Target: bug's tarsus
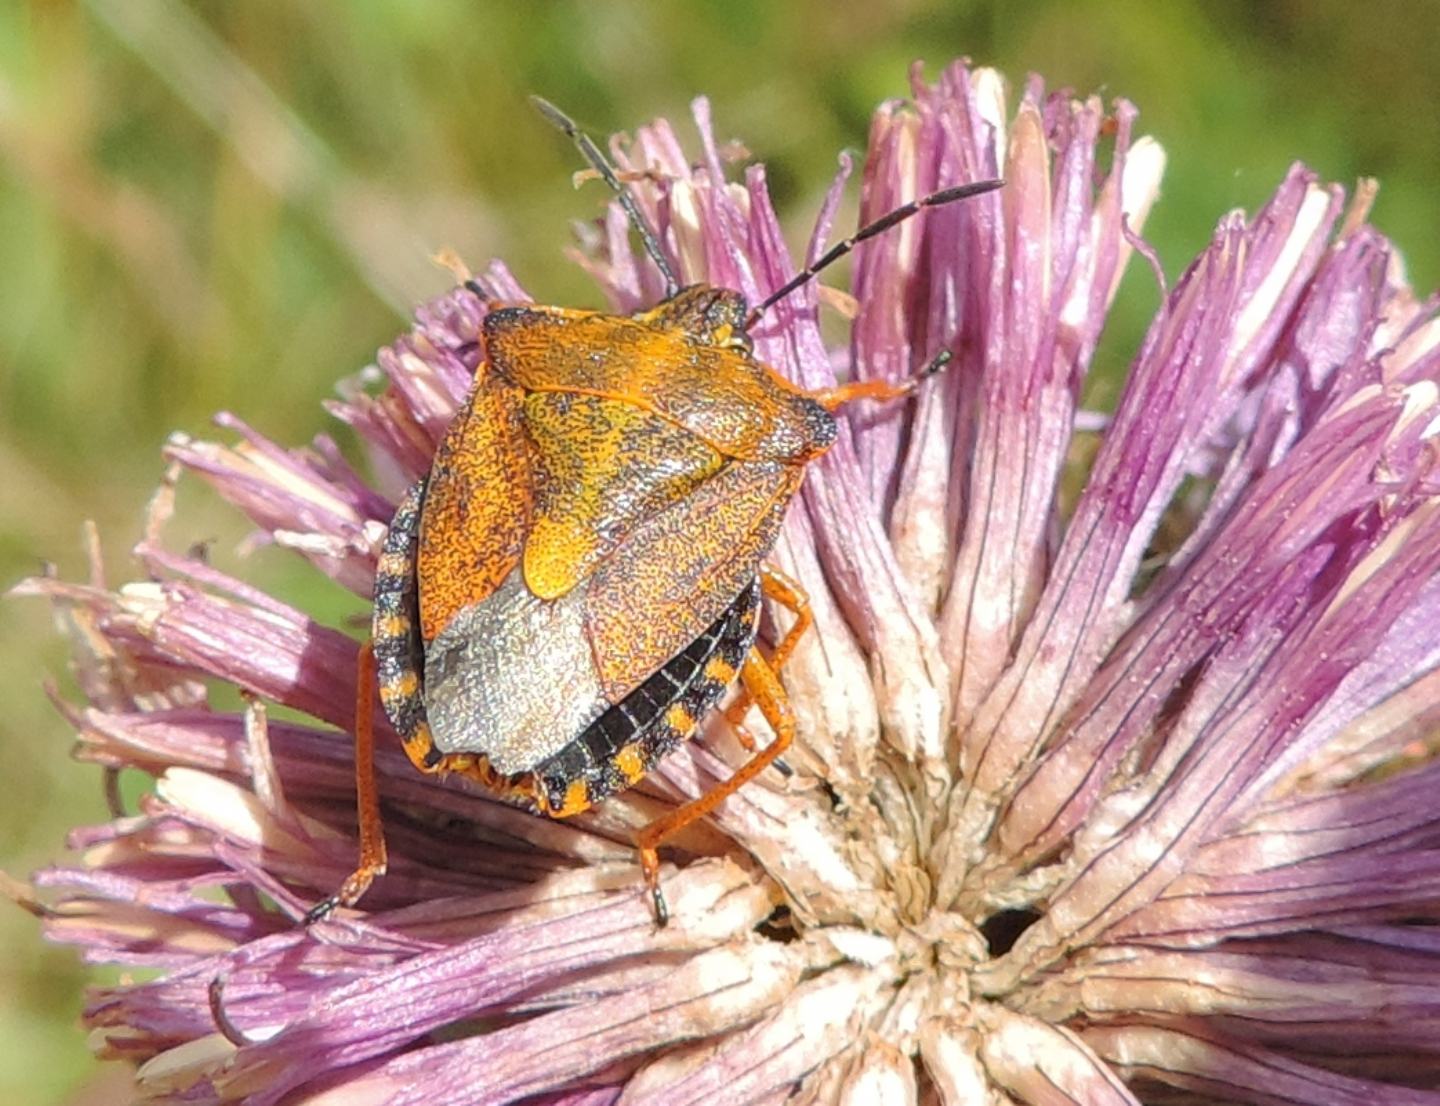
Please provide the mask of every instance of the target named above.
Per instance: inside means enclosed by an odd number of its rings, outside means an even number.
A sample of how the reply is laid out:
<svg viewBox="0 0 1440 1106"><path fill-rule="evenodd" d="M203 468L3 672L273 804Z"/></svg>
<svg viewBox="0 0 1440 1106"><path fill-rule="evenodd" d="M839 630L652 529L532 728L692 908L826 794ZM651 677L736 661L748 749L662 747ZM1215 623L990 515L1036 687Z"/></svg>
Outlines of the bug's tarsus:
<svg viewBox="0 0 1440 1106"><path fill-rule="evenodd" d="M307 928L323 921L329 917L341 904L339 894L329 896L307 911L302 920L302 926Z"/></svg>
<svg viewBox="0 0 1440 1106"><path fill-rule="evenodd" d="M953 352L947 349L942 349L914 376L917 381L926 379L941 372L950 362L953 358Z"/></svg>
<svg viewBox="0 0 1440 1106"><path fill-rule="evenodd" d="M640 237L643 247L661 273L666 285L666 298L672 297L680 288L680 284L662 248L657 234L645 219L631 195L619 178L614 168L594 141L573 120L557 107L541 97L532 95L530 101L550 123L567 135L575 144L584 158L614 192L632 226Z"/></svg>
<svg viewBox="0 0 1440 1106"><path fill-rule="evenodd" d="M1005 183L997 178L939 190L895 208L860 229L853 235L836 244L814 263L804 268L751 311L746 320L746 328L752 327L769 308L811 280L822 271L852 251L858 244L884 232L927 208L939 206L986 193L1001 187Z"/></svg>

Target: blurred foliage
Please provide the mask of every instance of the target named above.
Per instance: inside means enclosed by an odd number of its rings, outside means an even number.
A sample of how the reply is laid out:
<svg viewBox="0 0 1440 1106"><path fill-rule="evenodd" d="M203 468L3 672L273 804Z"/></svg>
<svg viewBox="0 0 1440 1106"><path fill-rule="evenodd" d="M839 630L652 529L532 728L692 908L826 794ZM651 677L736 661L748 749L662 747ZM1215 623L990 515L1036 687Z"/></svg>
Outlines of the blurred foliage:
<svg viewBox="0 0 1440 1106"><path fill-rule="evenodd" d="M81 519L99 521L111 573L120 578L148 491L162 471L156 449L172 429L204 434L210 413L229 408L285 443L333 427L319 402L402 326L406 307L448 283L428 257L447 244L475 263L502 255L536 296L551 302L594 302L583 278L562 259L570 219L593 217L603 199L596 185L574 193L575 153L526 106L530 91L555 99L596 132L630 127L656 115L682 118L693 95L709 94L722 138L736 136L769 164L774 191L798 236L831 174L837 149L862 146L872 105L903 92L912 58L937 66L962 52L1009 73L1132 100L1171 156L1163 200L1145 231L1172 275L1200 248L1221 211L1260 203L1294 157L1343 182L1374 174L1384 185L1373 219L1406 249L1416 286L1428 291L1440 273L1433 188L1440 179L1440 73L1430 56L1440 36L1440 5L1339 0L1130 2L898 0L857 5L731 0L670 4L440 0L194 0L13 1L0 7L0 425L0 583L6 586L52 557L70 577L84 574L76 536ZM59 856L65 826L104 816L97 773L67 761L67 730L38 691L65 663L38 603L10 603L3 609L0 740L9 800L0 806L0 866L19 874ZM0 909L0 1102L124 1102L123 1079L95 1073L74 1023L85 975L71 952L41 947L31 917ZM276 552L260 551L241 570L279 593L337 618L360 607ZM218 563L234 568L244 527L192 482L183 488L175 541L214 538ZM1107 360L1122 366L1157 298L1151 278L1134 266L1109 340Z"/></svg>

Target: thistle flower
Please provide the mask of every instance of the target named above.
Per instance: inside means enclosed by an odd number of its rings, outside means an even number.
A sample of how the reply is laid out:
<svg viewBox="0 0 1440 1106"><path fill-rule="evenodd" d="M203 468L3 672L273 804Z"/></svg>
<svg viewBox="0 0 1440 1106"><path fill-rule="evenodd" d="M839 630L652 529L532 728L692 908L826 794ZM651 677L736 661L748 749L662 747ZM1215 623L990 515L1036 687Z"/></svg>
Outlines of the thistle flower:
<svg viewBox="0 0 1440 1106"><path fill-rule="evenodd" d="M744 755L721 720L632 791L565 823L535 818L458 782L421 778L393 745L379 756L392 865L362 905L306 930L296 920L346 875L355 855L350 755L356 640L161 542L171 496L162 488L137 555L147 579L118 588L35 580L72 627L85 705L68 706L84 759L155 776L138 813L74 833L79 863L40 872L22 900L92 959L155 969L150 980L97 990L84 1013L99 1055L136 1061L139 1099L182 1103L854 1103L1440 1103L1440 851L1433 747L1440 688L1440 504L1435 477L1440 321L1408 291L1393 247L1364 221L1370 187L1352 203L1297 165L1258 214L1230 213L1162 302L1109 417L1081 411L1080 392L1125 265L1159 186L1161 148L1133 134L1135 110L1027 85L1012 116L997 74L956 65L875 114L863 177L863 217L937 188L1003 175L1005 191L932 211L861 247L850 294L826 294L854 318L847 345L825 344L814 284L777 305L753 331L757 356L811 389L845 376L901 378L947 347L955 361L916 401L852 415L790 514L775 557L810 592L816 624L786 673L801 726L789 778L770 772L675 840L663 878L672 924L656 931L636 875L629 835L657 812L724 779ZM397 493L422 472L476 369L484 299L460 288L419 310L415 324L330 406L371 449L374 488L326 440L287 450L227 415L233 446L175 437L166 453L248 514L264 536L364 596ZM794 273L757 165L729 184L703 99L698 162L664 121L611 148L685 278L741 289L753 304ZM653 304L661 287L613 206L582 259L617 311ZM822 251L850 165L845 162L823 206L807 255ZM495 301L529 298L498 263L477 279ZM241 714L209 704L216 679L246 691ZM266 700L310 717L266 723Z"/></svg>

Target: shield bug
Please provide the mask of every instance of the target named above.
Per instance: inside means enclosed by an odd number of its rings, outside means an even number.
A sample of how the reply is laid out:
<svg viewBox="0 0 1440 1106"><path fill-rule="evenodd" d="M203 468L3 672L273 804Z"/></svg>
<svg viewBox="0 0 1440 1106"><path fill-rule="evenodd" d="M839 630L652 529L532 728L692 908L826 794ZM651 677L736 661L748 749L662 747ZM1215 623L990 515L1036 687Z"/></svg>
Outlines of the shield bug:
<svg viewBox="0 0 1440 1106"><path fill-rule="evenodd" d="M667 287L663 301L630 317L550 306L492 305L482 322L484 355L468 398L444 436L428 475L409 489L393 518L377 568L371 640L360 652L356 733L361 852L358 869L311 917L357 901L387 862L373 767L372 711L375 692L416 768L429 773L457 773L552 818L571 816L630 786L694 731L734 682L741 690L727 714L752 756L730 779L641 829L635 840L658 922L666 919L657 849L666 836L701 817L776 760L793 739L795 723L779 674L810 623L808 600L799 586L765 563L808 463L828 450L837 435L835 413L852 400L901 398L949 359L942 353L911 380L851 382L818 393L802 390L753 357L749 329L763 312L850 250L923 209L995 189L1000 181L983 181L938 192L899 207L841 242L750 311L740 292L704 284L681 285L658 239L599 148L558 109L537 99L538 108L571 139L613 191ZM761 603L766 598L793 613L792 625L767 656L755 643ZM753 702L774 734L762 750L737 722Z"/></svg>

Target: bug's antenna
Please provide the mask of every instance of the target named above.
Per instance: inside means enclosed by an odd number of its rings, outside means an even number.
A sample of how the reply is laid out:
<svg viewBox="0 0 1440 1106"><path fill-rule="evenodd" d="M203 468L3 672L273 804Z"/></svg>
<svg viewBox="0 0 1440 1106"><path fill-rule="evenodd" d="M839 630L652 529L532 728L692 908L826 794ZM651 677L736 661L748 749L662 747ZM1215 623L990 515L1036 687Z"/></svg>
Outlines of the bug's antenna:
<svg viewBox="0 0 1440 1106"><path fill-rule="evenodd" d="M850 252L860 243L886 231L926 208L939 206L992 191L1004 185L1004 180L992 179L940 190L897 207L835 245L813 264L804 268L749 313L745 325L748 330L770 307L807 283L823 270Z"/></svg>
<svg viewBox="0 0 1440 1106"><path fill-rule="evenodd" d="M674 295L680 288L680 284L663 251L656 233L643 216L632 196L619 179L613 167L594 141L569 117L557 107L541 97L532 95L530 101L549 122L568 136L575 144L584 158L614 192L630 223L637 233L646 252L654 262L665 280L667 298Z"/></svg>

